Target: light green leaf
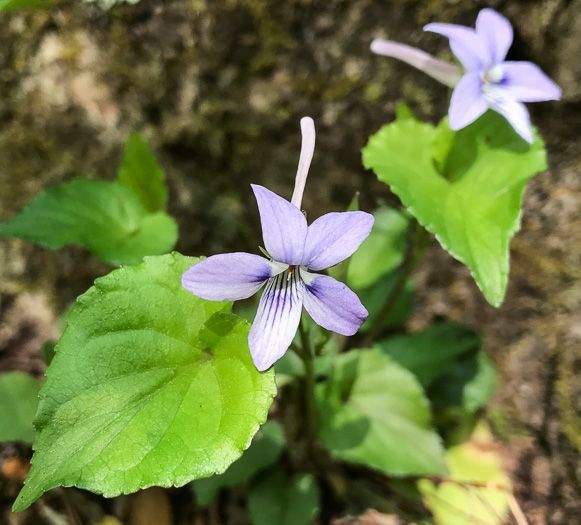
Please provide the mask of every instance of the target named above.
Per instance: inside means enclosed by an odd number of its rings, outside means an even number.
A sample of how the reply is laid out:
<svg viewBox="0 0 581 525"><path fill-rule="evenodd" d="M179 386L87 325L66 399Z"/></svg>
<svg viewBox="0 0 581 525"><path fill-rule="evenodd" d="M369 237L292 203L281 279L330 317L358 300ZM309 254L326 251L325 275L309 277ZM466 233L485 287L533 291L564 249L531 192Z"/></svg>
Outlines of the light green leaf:
<svg viewBox="0 0 581 525"><path fill-rule="evenodd" d="M421 332L404 335L397 335L378 342L376 347L415 375L424 388L428 387L432 382L436 378L461 356L468 354L476 354L480 346L480 339L477 333L469 327L459 323L447 322L433 325Z"/></svg>
<svg viewBox="0 0 581 525"><path fill-rule="evenodd" d="M165 211L167 202L167 190L165 182L165 173L156 160L153 154L139 133L133 132L126 143L124 157L119 170L118 181L132 189L136 194L149 212Z"/></svg>
<svg viewBox="0 0 581 525"><path fill-rule="evenodd" d="M457 132L451 132L444 120L437 129L430 125L410 119L400 120L384 127L372 137L363 151L364 166L373 169L380 180L388 184L408 209L427 230L435 234L442 246L453 256L468 266L487 300L496 307L502 303L505 293L509 268L509 242L520 226L520 207L526 180L547 167L542 140L537 136L534 145L529 145L515 133L503 118L494 112L490 111L470 126Z"/></svg>
<svg viewBox="0 0 581 525"><path fill-rule="evenodd" d="M450 470L449 480L436 485L427 479L418 481L418 486L427 507L431 510L438 525L500 525L504 523L508 513L508 499L510 492L510 481L502 469L501 458L495 449L493 440L487 427L482 423L477 429L470 441L448 449L447 458ZM489 484L490 489L474 485Z"/></svg>
<svg viewBox="0 0 581 525"><path fill-rule="evenodd" d="M316 390L320 422L320 435L323 443L334 456L344 460L367 465L391 475L420 474L441 474L446 472L443 447L438 436L431 428L429 409L421 388L413 375L377 350L356 350L335 357L335 367L328 382L318 385Z"/></svg>
<svg viewBox="0 0 581 525"><path fill-rule="evenodd" d="M406 242L406 230L410 219L397 210L390 208L381 208L374 212L375 223L371 233L351 258L349 264L347 278L351 287L358 289L366 287L372 284L382 276L395 269L401 262L404 254Z"/></svg>
<svg viewBox="0 0 581 525"><path fill-rule="evenodd" d="M177 226L174 220L165 213L149 213L134 192L123 184L92 180L77 179L70 182L51 187L37 195L33 201L10 221L0 224L0 236L15 237L54 249L70 244L80 244L104 261L114 265L139 263L145 255L154 255L166 253L172 249L177 239Z"/></svg>
<svg viewBox="0 0 581 525"><path fill-rule="evenodd" d="M23 372L16 371L0 374L0 442L13 441L20 441L32 443L34 432L33 421L38 405L38 395L40 388L40 382L33 377Z"/></svg>
<svg viewBox="0 0 581 525"><path fill-rule="evenodd" d="M258 473L276 462L282 453L285 443L283 431L279 424L274 421L267 421L255 435L251 445L243 454L241 458L236 461L222 474L217 474L208 478L198 480L193 482L192 486L195 493L197 502L201 505L208 505L215 497L220 488L236 485L250 479Z"/></svg>
<svg viewBox="0 0 581 525"><path fill-rule="evenodd" d="M289 478L282 470L275 470L260 478L251 488L248 497L248 507L253 525L310 525L316 517L320 508L320 497L319 488L316 481L312 475L304 473L298 473Z"/></svg>
<svg viewBox="0 0 581 525"><path fill-rule="evenodd" d="M0 0L0 12L4 11L8 11L21 9L32 8L48 8L52 7L52 3L48 0Z"/></svg>
<svg viewBox="0 0 581 525"><path fill-rule="evenodd" d="M66 329L56 348L56 355L48 369L35 424L37 428L31 472L14 506L15 511L23 510L52 487L73 485L110 497L151 486L180 486L193 480L223 472L249 445L252 437L266 419L268 409L276 392L273 372L259 373L252 362L247 343L249 326L242 318L239 323L223 322L231 303L208 302L194 296L181 287L181 274L199 260L175 254L148 258L140 265L121 268L100 279L78 301L68 317Z"/></svg>

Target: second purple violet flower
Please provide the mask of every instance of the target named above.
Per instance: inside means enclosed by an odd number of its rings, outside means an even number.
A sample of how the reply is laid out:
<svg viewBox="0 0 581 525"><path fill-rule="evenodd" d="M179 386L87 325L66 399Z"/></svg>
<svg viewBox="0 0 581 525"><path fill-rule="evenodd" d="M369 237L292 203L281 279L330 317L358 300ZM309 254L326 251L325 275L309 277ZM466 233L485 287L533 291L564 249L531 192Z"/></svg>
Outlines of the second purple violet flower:
<svg viewBox="0 0 581 525"><path fill-rule="evenodd" d="M449 109L449 125L452 130L459 130L472 123L488 109L492 109L505 117L519 135L530 144L534 141L528 111L522 102L534 102L560 99L561 89L533 63L524 61L505 61L506 56L513 40L513 30L509 21L493 9L482 9L477 17L475 29L453 24L432 23L425 26L423 30L434 32L449 38L450 48L465 69L463 77L458 67L438 60L426 53L407 45L380 39L374 40L371 45L372 52L397 58L423 71L440 82L454 88Z"/></svg>

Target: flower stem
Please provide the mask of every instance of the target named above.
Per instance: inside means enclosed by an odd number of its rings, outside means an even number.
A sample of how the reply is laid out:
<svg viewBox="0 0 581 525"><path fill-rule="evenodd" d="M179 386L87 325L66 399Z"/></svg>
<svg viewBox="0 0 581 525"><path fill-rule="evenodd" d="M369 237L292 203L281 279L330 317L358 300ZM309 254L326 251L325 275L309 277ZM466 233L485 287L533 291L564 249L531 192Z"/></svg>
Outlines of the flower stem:
<svg viewBox="0 0 581 525"><path fill-rule="evenodd" d="M428 236L427 230L423 227L415 219L410 222L408 229L406 250L402 261L398 269L398 278L390 293L387 297L383 307L376 317L363 342L363 347L368 347L374 342L384 329L387 320L405 287L407 281L416 267L424 252L427 244Z"/></svg>
<svg viewBox="0 0 581 525"><path fill-rule="evenodd" d="M308 336L301 321L299 324L299 331L301 342L301 349L300 356L304 362L305 370L305 379L304 400L306 414L305 433L308 454L313 458L314 456L314 449L318 434L318 426L315 399L315 385L314 356Z"/></svg>

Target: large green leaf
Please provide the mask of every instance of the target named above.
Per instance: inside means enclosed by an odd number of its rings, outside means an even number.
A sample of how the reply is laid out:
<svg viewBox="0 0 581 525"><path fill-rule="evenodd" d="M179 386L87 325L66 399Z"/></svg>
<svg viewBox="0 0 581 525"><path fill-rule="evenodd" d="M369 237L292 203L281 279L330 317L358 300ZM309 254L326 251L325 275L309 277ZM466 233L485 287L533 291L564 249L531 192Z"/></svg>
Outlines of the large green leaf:
<svg viewBox="0 0 581 525"><path fill-rule="evenodd" d="M48 0L0 0L0 12L4 11L8 11L21 9L32 8L48 8L52 7L52 2Z"/></svg>
<svg viewBox="0 0 581 525"><path fill-rule="evenodd" d="M428 404L417 381L411 373L377 350L357 350L336 356L334 369L328 381L317 386L317 400L319 411L321 440L332 454L343 460L364 464L390 474L441 474L446 472L443 447L438 436L431 428Z"/></svg>
<svg viewBox="0 0 581 525"><path fill-rule="evenodd" d="M33 377L23 372L15 371L0 375L0 442L9 441L15 441L32 442L34 435L33 421L38 405L38 395L40 388L40 382Z"/></svg>
<svg viewBox="0 0 581 525"><path fill-rule="evenodd" d="M165 173L156 160L153 154L139 133L133 132L126 143L124 157L119 170L118 181L131 188L138 196L148 211L153 212L164 211L167 203L167 189L165 183Z"/></svg>
<svg viewBox="0 0 581 525"><path fill-rule="evenodd" d="M436 378L461 356L468 354L476 354L480 347L480 339L477 333L471 328L459 323L447 322L433 325L421 332L411 334L394 336L378 342L376 346L380 350L413 373L417 378L424 388L428 387L432 382Z"/></svg>
<svg viewBox="0 0 581 525"><path fill-rule="evenodd" d="M56 355L48 369L35 424L37 428L31 472L14 506L15 511L22 511L47 490L60 485L75 485L110 497L154 485L168 487L222 472L239 457L265 419L276 390L273 372L259 373L252 363L247 344L249 324L228 312L231 303L207 302L194 296L181 287L181 274L198 260L175 254L148 258L138 266L121 268L96 281L95 286L82 296L67 318L67 326L56 348Z"/></svg>
<svg viewBox="0 0 581 525"><path fill-rule="evenodd" d="M496 307L502 303L505 293L509 268L509 242L520 226L520 207L526 180L547 167L542 140L537 136L534 144L530 145L520 138L501 116L490 111L470 126L457 132L450 131L446 119L437 127L410 119L400 120L384 127L370 139L363 151L363 162L366 167L374 170L380 180L388 184L409 210L426 229L435 234L442 246L453 256L468 266L487 300Z"/></svg>
<svg viewBox="0 0 581 525"><path fill-rule="evenodd" d="M154 255L166 253L172 249L177 239L177 226L174 220L163 212L149 213L138 197L129 187L117 182L78 179L70 182L54 186L38 194L32 202L10 221L0 224L0 236L15 237L55 249L68 244L80 244L105 261L114 265L139 263L145 255Z"/></svg>
<svg viewBox="0 0 581 525"><path fill-rule="evenodd" d="M267 421L255 436L250 447L244 453L241 458L236 461L222 474L217 474L208 478L200 479L192 483L197 501L200 505L206 505L210 503L221 488L236 485L250 479L259 472L274 464L283 452L285 441L283 431L279 424L274 421Z"/></svg>
<svg viewBox="0 0 581 525"><path fill-rule="evenodd" d="M358 289L366 287L372 284L382 276L395 269L402 262L406 241L405 237L407 226L409 222L409 217L394 209L388 208L381 208L374 212L375 222L371 233L352 256L349 262L348 273L348 281L351 287Z"/></svg>
<svg viewBox="0 0 581 525"><path fill-rule="evenodd" d="M310 525L317 516L320 506L320 499L319 488L316 481L312 475L304 473L298 473L289 478L283 470L273 470L259 479L251 488L248 495L248 507L253 525Z"/></svg>

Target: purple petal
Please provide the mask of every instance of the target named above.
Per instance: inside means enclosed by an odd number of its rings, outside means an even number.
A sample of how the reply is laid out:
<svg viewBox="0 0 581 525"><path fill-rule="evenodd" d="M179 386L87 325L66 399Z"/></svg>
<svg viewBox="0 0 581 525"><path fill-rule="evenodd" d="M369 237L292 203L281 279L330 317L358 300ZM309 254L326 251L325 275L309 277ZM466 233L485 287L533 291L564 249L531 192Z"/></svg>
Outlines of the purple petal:
<svg viewBox="0 0 581 525"><path fill-rule="evenodd" d="M519 135L526 141L532 144L534 140L531 127L529 114L524 104L504 95L504 90L499 87L495 92L494 97L489 102L490 107L505 117Z"/></svg>
<svg viewBox="0 0 581 525"><path fill-rule="evenodd" d="M482 80L479 72L470 72L465 74L456 87L452 94L449 110L449 121L450 129L455 130L462 129L473 122L487 110L487 105L482 93Z"/></svg>
<svg viewBox="0 0 581 525"><path fill-rule="evenodd" d="M307 222L302 212L295 206L286 200L260 185L251 185L257 201L260 214L264 242L266 250L274 260L291 265L301 264L303 257L305 240L307 232Z"/></svg>
<svg viewBox="0 0 581 525"><path fill-rule="evenodd" d="M482 70L491 65L488 60L486 50L482 41L473 29L463 26L452 24L432 23L424 26L424 31L434 32L450 38L450 47L453 53L468 71L473 71Z"/></svg>
<svg viewBox="0 0 581 525"><path fill-rule="evenodd" d="M503 72L502 88L510 97L517 101L524 102L534 102L550 100L559 100L561 95L561 90L558 85L554 82L546 75L542 71L538 66L530 62L515 62L509 61L501 64Z"/></svg>
<svg viewBox="0 0 581 525"><path fill-rule="evenodd" d="M386 40L376 39L371 44L370 49L374 53L395 58L401 60L422 71L441 83L450 87L454 87L461 78L461 74L457 66L438 60L430 54L413 47L403 44Z"/></svg>
<svg viewBox="0 0 581 525"><path fill-rule="evenodd" d="M259 371L267 370L275 362L282 357L292 342L300 321L304 294L304 286L297 269L290 274L286 271L279 274L268 281L258 307L258 311L250 331L248 339L250 350L254 364Z"/></svg>
<svg viewBox="0 0 581 525"><path fill-rule="evenodd" d="M328 276L322 275L313 275L306 272L301 272L306 284L306 291L304 299L304 307L316 323L326 329L348 336L355 334L368 317L368 311L364 308L356 294L345 285Z"/></svg>
<svg viewBox="0 0 581 525"><path fill-rule="evenodd" d="M305 245L304 259L301 265L316 271L331 267L351 256L370 233L374 222L373 216L365 212L355 211L354 212L332 213L325 214L313 222L308 228Z"/></svg>
<svg viewBox="0 0 581 525"><path fill-rule="evenodd" d="M273 268L270 262L263 257L241 252L225 254L212 256L195 264L183 273L181 281L183 287L195 295L204 299L214 301L231 301L245 299L257 292L267 279L271 277Z"/></svg>
<svg viewBox="0 0 581 525"><path fill-rule="evenodd" d="M498 64L504 60L513 40L513 29L509 21L499 13L492 9L487 8L480 11L476 21L476 32L486 49L490 65Z"/></svg>

